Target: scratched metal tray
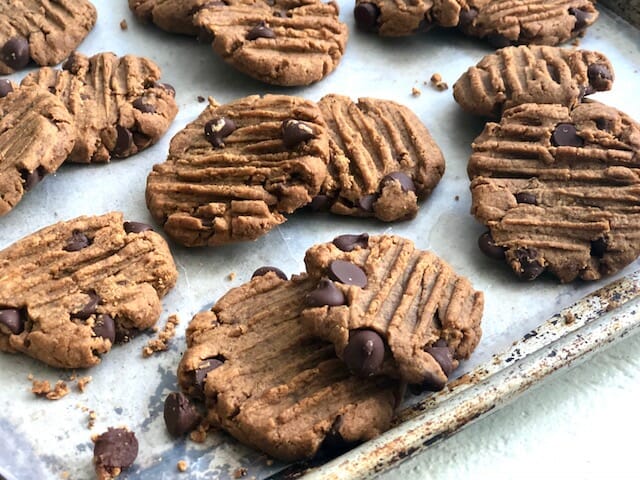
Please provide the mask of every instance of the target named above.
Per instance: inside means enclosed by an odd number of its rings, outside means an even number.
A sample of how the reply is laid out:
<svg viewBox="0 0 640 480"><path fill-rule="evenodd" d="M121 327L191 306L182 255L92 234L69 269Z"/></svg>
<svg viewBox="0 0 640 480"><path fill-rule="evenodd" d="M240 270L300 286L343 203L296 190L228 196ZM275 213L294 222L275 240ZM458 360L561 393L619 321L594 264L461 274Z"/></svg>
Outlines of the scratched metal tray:
<svg viewBox="0 0 640 480"><path fill-rule="evenodd" d="M166 297L160 326L170 313L177 312L183 320L169 351L145 360L140 352L149 337L144 335L114 349L97 368L74 373L94 377L84 394L79 393L71 380L72 394L54 402L33 397L27 375L51 381L68 380L72 373L48 368L24 356L0 354L0 479L92 479L92 435L112 426L126 425L136 432L141 447L136 463L122 478L135 479L177 479L176 463L183 459L189 463L188 479L233 478L244 467L248 478L292 478L306 474L310 478L360 478L373 475L449 436L468 423L500 407L553 372L567 367L640 327L640 261L616 276L599 282L562 285L551 279L522 284L505 266L486 259L478 251L475 240L484 229L469 215L470 199L466 169L472 139L481 131L483 123L462 113L453 100L450 91L439 92L424 83L437 71L451 86L461 73L490 51L486 45L448 31L395 40L360 34L353 28L352 1L341 1L342 17L352 29L347 51L336 72L312 87L287 90L263 85L240 75L215 57L208 46L136 23L123 0L94 0L99 12L98 25L79 50L89 54L105 50L149 56L162 66L165 81L175 85L181 110L168 135L154 147L133 158L98 166L65 166L31 193L8 215L0 219L0 249L42 226L79 215L121 210L128 219L152 222L144 204L145 179L153 164L164 161L170 138L205 107L195 97L213 95L221 102L256 93L287 92L316 100L328 92L387 98L409 105L424 121L445 153L448 171L414 221L391 225L327 215L292 215L287 223L255 242L214 249L187 249L172 245L180 275L177 287ZM487 294L482 341L471 359L459 367L455 381L437 395L414 397L403 406L393 429L327 464L282 465L220 433L211 433L204 444L169 438L163 425L162 408L165 395L176 388L175 370L184 348L184 328L194 313L207 308L230 288L245 282L257 266L274 263L289 274L302 271L304 250L313 244L346 232L395 233L413 239L420 248L434 250ZM639 21L640 2L611 1L621 14L601 8L601 17L581 42L581 48L598 49L608 55L617 70L614 91L593 96L640 119L640 102L628 93L637 90L640 61L640 31L620 18ZM95 427L88 429L88 410L95 411ZM127 19L129 30L121 31L120 20ZM411 96L414 87L421 91L421 96Z"/></svg>

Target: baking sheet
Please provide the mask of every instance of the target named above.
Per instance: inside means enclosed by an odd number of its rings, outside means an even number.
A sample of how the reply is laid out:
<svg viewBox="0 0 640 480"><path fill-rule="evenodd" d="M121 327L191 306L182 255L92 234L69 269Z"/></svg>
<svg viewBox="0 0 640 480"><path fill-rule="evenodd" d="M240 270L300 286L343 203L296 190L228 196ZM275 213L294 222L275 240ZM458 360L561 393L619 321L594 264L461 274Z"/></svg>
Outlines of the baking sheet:
<svg viewBox="0 0 640 480"><path fill-rule="evenodd" d="M0 435L7 445L0 452L0 473L10 472L17 478L92 478L92 435L112 426L126 425L137 433L141 449L135 465L123 478L142 479L176 478L176 461L187 459L190 478L234 478L238 468L247 468L247 478L273 475L285 466L241 445L222 433L211 434L204 444L172 440L165 431L161 405L167 393L176 389L175 369L184 349L184 328L194 313L207 308L227 290L248 280L255 267L271 263L290 274L302 271L304 251L314 243L328 241L338 234L357 232L392 233L412 238L420 248L433 250L487 294L482 340L472 359L457 369L460 375L484 363L567 305L613 280L560 286L553 278L530 283L518 282L508 267L485 258L478 250L475 242L484 229L469 215L470 199L466 169L472 139L483 129L482 121L465 115L453 101L450 89L441 93L428 85L430 76L437 71L451 86L463 71L491 51L486 44L445 31L400 39L383 39L354 30L351 1L341 1L341 17L350 27L350 38L345 56L336 71L320 83L306 88L287 89L267 86L241 75L216 57L209 46L135 22L124 1L93 0L100 15L95 29L78 49L85 54L110 51L148 56L162 67L165 81L176 87L180 112L167 135L154 147L134 157L105 165L64 167L29 194L10 214L0 219L0 249L38 228L75 216L121 209L127 219L153 223L144 203L145 179L153 164L164 161L170 138L205 107L195 97L211 95L221 102L256 93L292 93L316 100L328 93L389 98L409 106L422 119L445 154L447 169L443 179L414 221L392 225L325 214L293 214L287 223L255 242L210 249L187 249L170 243L181 276L175 289L165 298L160 327L168 315L177 311L182 320L170 351L143 360L140 351L150 336L144 335L111 351L98 367L75 373L94 377L83 395L73 388L70 395L54 403L31 395L28 375L53 382L69 378L71 373L45 367L24 356L0 354ZM581 48L600 50L610 58L617 72L613 91L592 96L640 119L640 103L633 93L640 79L640 32L602 9L601 17L581 42ZM96 412L95 427L88 429L88 409ZM618 276L638 269L637 261ZM121 19L127 19L129 30L120 30ZM421 91L420 97L411 95L414 87ZM18 81L25 73L9 77Z"/></svg>

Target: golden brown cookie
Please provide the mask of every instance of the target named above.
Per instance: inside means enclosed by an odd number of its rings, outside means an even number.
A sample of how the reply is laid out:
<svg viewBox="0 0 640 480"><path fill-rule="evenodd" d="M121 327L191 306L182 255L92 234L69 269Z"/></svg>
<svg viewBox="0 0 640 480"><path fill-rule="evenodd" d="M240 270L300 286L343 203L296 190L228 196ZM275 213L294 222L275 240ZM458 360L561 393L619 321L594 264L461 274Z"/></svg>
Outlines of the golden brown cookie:
<svg viewBox="0 0 640 480"><path fill-rule="evenodd" d="M336 214L369 217L373 216L384 221L392 221L414 218L418 209L418 201L426 198L435 187L444 173L445 163L441 152L427 129L412 111L404 106L392 101L369 98L360 98L357 104L347 97L338 95L327 95L320 100L319 105L330 132L331 157L328 177L319 196L314 200L313 209L329 208Z"/></svg>
<svg viewBox="0 0 640 480"><path fill-rule="evenodd" d="M161 298L175 285L177 273L171 254L164 240L147 225L135 222L124 222L121 213L113 212L102 216L82 217L52 225L27 236L0 252L0 351L21 352L52 366L68 368L84 368L99 364L101 355L107 353L115 342L124 340L137 331L153 327L161 312Z"/></svg>
<svg viewBox="0 0 640 480"><path fill-rule="evenodd" d="M34 188L48 174L55 172L67 157L74 144L74 125L71 116L63 104L56 96L37 86L19 88L8 81L0 80L0 216L6 214L21 200L24 194Z"/></svg>
<svg viewBox="0 0 640 480"><path fill-rule="evenodd" d="M0 74L9 74L26 67L31 60L40 65L54 65L62 61L79 45L93 27L96 21L97 15L95 7L87 0L2 0L0 4Z"/></svg>
<svg viewBox="0 0 640 480"><path fill-rule="evenodd" d="M411 241L400 237L387 235L370 237L366 234L337 236L332 242L311 247L306 253L305 260L308 274L318 288L307 295L303 321L317 336L333 343L337 354L356 376L367 377L380 374L395 377L431 390L441 390L461 359L467 359L479 342L481 334L480 324L484 305L483 294L473 289L467 279L455 273L449 265L431 252L418 250Z"/></svg>
<svg viewBox="0 0 640 480"><path fill-rule="evenodd" d="M197 28L193 22L193 17L204 4L211 3L211 0L128 0L129 7L138 19L147 22L152 22L160 28L169 32L195 36L199 33Z"/></svg>
<svg viewBox="0 0 640 480"><path fill-rule="evenodd" d="M328 135L319 109L315 103L297 97L280 95L253 95L220 106L212 101L201 115L172 139L168 159L164 163L155 165L147 180L146 198L148 207L154 217L171 237L186 246L220 245L231 242L255 239L287 220L283 214L292 212L309 202L318 193L326 175L326 165L329 156Z"/></svg>
<svg viewBox="0 0 640 480"><path fill-rule="evenodd" d="M206 419L213 425L222 428L240 441L283 461L291 461L312 457L323 447L344 447L373 438L389 427L398 390L398 383L386 378L363 379L352 376L335 354L332 345L317 339L301 324L300 317L306 295L314 289L314 282L304 276L296 276L289 281L279 278L276 273L269 272L231 290L208 311L196 315L189 326L187 333L188 348L178 368L178 380L183 390L194 397L204 399L207 409Z"/></svg>
<svg viewBox="0 0 640 480"><path fill-rule="evenodd" d="M581 102L584 96L600 91L611 90L614 78L613 68L607 57L598 52L582 50L574 50L545 46L520 46L503 48L492 54L485 56L477 65L470 68L460 78L453 87L454 97L464 110L473 114L494 117L499 117L503 111L514 106L526 103L551 104L560 104L571 108Z"/></svg>
<svg viewBox="0 0 640 480"><path fill-rule="evenodd" d="M159 83L161 73L156 64L146 58L129 55L118 57L112 53L101 53L89 58L76 52L63 64L62 70L42 68L30 74L22 81L22 85L38 85L47 88L61 98L73 116L76 130L75 144L68 161L80 163L107 163L112 157L123 158L134 154L153 144L165 133L178 111L174 98L175 92L170 85Z"/></svg>
<svg viewBox="0 0 640 480"><path fill-rule="evenodd" d="M616 272L634 260L640 252L640 126L622 112L597 102L586 102L571 110L564 106L527 104L507 110L499 123L489 123L473 144L473 151L468 168L471 183L473 215L490 229L480 238L479 246L488 256L506 260L518 276L530 281L546 271L553 273L564 283L575 279L594 280Z"/></svg>
<svg viewBox="0 0 640 480"><path fill-rule="evenodd" d="M463 32L469 35L486 39L495 47L500 48L512 45L534 44L545 45L557 45L584 33L588 27L594 23L599 15L592 1L588 0L492 0L486 5L466 10L461 14L460 27Z"/></svg>
<svg viewBox="0 0 640 480"><path fill-rule="evenodd" d="M324 3L320 0L228 0L224 2L210 2L197 13L194 20L196 26L205 30L213 37L212 47L225 61L244 73L268 84L288 86L307 85L322 79L336 68L345 50L348 33L346 25L338 19L339 8L335 2Z"/></svg>

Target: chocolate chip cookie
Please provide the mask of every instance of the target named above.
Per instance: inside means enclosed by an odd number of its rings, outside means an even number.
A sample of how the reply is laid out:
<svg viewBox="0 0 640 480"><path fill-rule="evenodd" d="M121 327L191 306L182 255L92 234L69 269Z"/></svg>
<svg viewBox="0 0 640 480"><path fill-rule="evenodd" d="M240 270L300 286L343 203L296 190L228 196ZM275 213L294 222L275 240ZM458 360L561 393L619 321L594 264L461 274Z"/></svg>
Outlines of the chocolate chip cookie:
<svg viewBox="0 0 640 480"><path fill-rule="evenodd" d="M481 334L480 324L484 305L483 293L473 289L467 279L455 273L449 265L432 253L416 249L410 240L388 235L370 237L364 234L339 236L331 242L310 247L305 256L306 270L317 288L306 295L306 308L302 315L303 321L317 336L333 343L336 353L356 376L389 375L430 390L441 390L461 359L467 359L479 342Z"/></svg>
<svg viewBox="0 0 640 480"><path fill-rule="evenodd" d="M25 0L15 1L3 0L0 4L0 74L9 74L26 67L31 60L40 65L54 65L62 61L77 47L92 29L96 21L97 15L95 7L88 0Z"/></svg>
<svg viewBox="0 0 640 480"><path fill-rule="evenodd" d="M559 105L525 104L506 111L499 123L489 123L473 144L473 152L468 167L472 196L472 214L490 229L479 239L479 247L489 256L506 261L520 278L531 281L548 270L564 283L575 279L594 280L616 272L634 260L640 252L640 214L638 207L640 200L640 126L622 112L600 103L588 101L572 109Z"/></svg>
<svg viewBox="0 0 640 480"><path fill-rule="evenodd" d="M101 53L89 58L76 52L69 57L60 70L46 67L31 73L22 81L22 85L39 85L50 90L63 100L73 117L76 130L75 145L67 161L81 163L107 163L112 157L123 158L134 154L153 144L165 133L178 111L174 98L175 92L171 86L160 82L161 71L156 64L146 58L129 55L118 57L112 53Z"/></svg>
<svg viewBox="0 0 640 480"><path fill-rule="evenodd" d="M199 33L193 22L193 17L204 4L211 3L211 0L128 0L129 7L138 19L147 22L152 22L160 28L169 32L195 36Z"/></svg>
<svg viewBox="0 0 640 480"><path fill-rule="evenodd" d="M386 378L364 379L352 376L335 354L332 345L317 339L302 325L300 317L306 295L313 291L316 282L303 275L294 277L289 281L279 278L275 272L268 272L229 292L216 303L211 310L195 316L187 331L188 348L179 364L178 377L181 387L193 397L204 399L207 409L206 419L213 425L224 429L239 440L280 460L289 461L313 457L323 447L346 447L376 436L389 427L398 390L398 383Z"/></svg>
<svg viewBox="0 0 640 480"><path fill-rule="evenodd" d="M163 164L155 165L147 180L146 198L148 207L154 217L171 237L186 246L220 245L231 242L255 239L287 220L283 214L290 213L308 203L317 195L326 176L329 153L328 134L319 108L315 103L292 96L278 95L253 95L221 106L212 101L200 116L172 139L168 159Z"/></svg>
<svg viewBox="0 0 640 480"><path fill-rule="evenodd" d="M9 212L22 198L25 193L31 190L48 174L55 172L64 161L74 146L74 126L72 118L62 102L54 95L39 87L25 87L19 88L10 82L0 79L0 216Z"/></svg>
<svg viewBox="0 0 640 480"><path fill-rule="evenodd" d="M127 340L135 332L152 327L160 315L162 297L175 285L177 273L171 254L163 238L143 223L124 222L121 213L113 212L101 216L81 217L49 226L22 239L0 252L0 351L21 352L55 367L72 368L90 367L100 362L100 357L111 349L114 343Z"/></svg>
<svg viewBox="0 0 640 480"><path fill-rule="evenodd" d="M335 2L324 3L319 0L228 0L224 2L209 2L195 15L194 22L196 26L208 32L213 39L212 48L226 62L242 72L268 84L287 86L307 85L322 79L336 68L345 50L348 33L346 25L338 19L339 8Z"/></svg>
<svg viewBox="0 0 640 480"><path fill-rule="evenodd" d="M314 209L328 208L337 214L377 218L384 221L393 221L414 218L418 209L418 201L426 198L435 187L444 173L445 163L441 152L426 128L413 112L404 106L392 101L361 97L356 104L347 97L338 95L327 95L320 100L319 105L330 132L331 157L328 177L324 184L321 192L312 205Z"/></svg>
<svg viewBox="0 0 640 480"><path fill-rule="evenodd" d="M613 68L609 60L601 53L592 51L563 49L558 47L538 46L505 47L492 54L486 56L475 66L468 69L455 84L453 89L454 97L464 110L477 115L499 117L503 110L525 103L560 104L571 108L580 103L585 96L600 91L610 90L614 79Z"/></svg>

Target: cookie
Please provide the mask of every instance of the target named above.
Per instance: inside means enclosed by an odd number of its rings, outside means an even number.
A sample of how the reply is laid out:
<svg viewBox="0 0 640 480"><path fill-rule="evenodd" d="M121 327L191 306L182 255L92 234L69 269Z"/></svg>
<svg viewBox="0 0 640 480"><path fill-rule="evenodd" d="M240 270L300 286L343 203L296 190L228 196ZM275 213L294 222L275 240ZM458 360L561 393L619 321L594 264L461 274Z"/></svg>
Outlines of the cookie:
<svg viewBox="0 0 640 480"><path fill-rule="evenodd" d="M453 89L454 97L465 111L478 115L499 118L503 110L525 103L560 104L571 108L581 102L584 96L600 91L611 90L614 78L613 67L608 59L601 53L592 51L563 49L558 47L540 46L520 46L503 48L492 54L486 56L475 66L469 68L456 82Z"/></svg>
<svg viewBox="0 0 640 480"><path fill-rule="evenodd" d="M553 46L567 41L584 33L588 27L595 22L599 14L591 0L493 0L479 8L466 9L461 15L460 28L465 34L486 39L494 47L500 48L512 45L523 45L533 44Z"/></svg>
<svg viewBox="0 0 640 480"><path fill-rule="evenodd" d="M49 226L22 239L0 252L0 351L21 352L54 367L83 368L99 364L101 356L109 351L115 342L126 340L137 331L153 327L161 312L161 299L176 283L177 271L165 240L147 225L135 222L123 222L122 213L113 212L101 216L81 217Z"/></svg>
<svg viewBox="0 0 640 480"><path fill-rule="evenodd" d="M154 166L147 180L146 198L148 207L153 216L173 239L186 246L220 245L231 242L255 239L285 221L284 213L290 213L308 203L317 195L326 176L326 166L329 155L328 134L319 109L315 103L292 96L276 95L253 95L220 106L212 100L203 113L172 139L168 159L164 163Z"/></svg>
<svg viewBox="0 0 640 480"><path fill-rule="evenodd" d="M47 91L38 87L25 87L19 88L10 82L0 79L0 216L9 212L22 198L24 194L34 188L48 174L55 172L64 161L74 145L74 126L72 118L62 102L58 98Z"/></svg>
<svg viewBox="0 0 640 480"><path fill-rule="evenodd" d="M175 92L170 85L159 83L161 73L156 64L146 58L129 55L118 57L112 53L101 53L89 58L76 52L63 64L62 71L46 67L31 73L22 81L22 86L37 85L47 88L61 98L73 116L76 129L75 145L67 161L79 163L104 163L113 158L126 158L152 145L165 133L179 110L174 99Z"/></svg>
<svg viewBox="0 0 640 480"><path fill-rule="evenodd" d="M490 230L479 239L480 248L493 258L505 260L520 278L531 281L547 270L565 283L575 279L594 280L616 272L634 260L640 252L640 209L640 126L625 114L609 106L589 101L572 109L559 105L525 104L506 111L499 123L489 123L473 144L473 152L468 167L472 196L472 214Z"/></svg>
<svg viewBox="0 0 640 480"><path fill-rule="evenodd" d="M430 390L441 390L460 360L468 358L480 340L484 298L482 292L475 291L467 279L455 273L449 265L431 252L418 250L410 240L388 235L370 237L366 234L339 236L331 242L311 247L304 256L308 274L317 288L307 295L303 321L317 336L333 343L336 353L355 375L362 377L377 375L388 375Z"/></svg>
<svg viewBox="0 0 640 480"><path fill-rule="evenodd" d="M137 18L145 22L151 22L160 28L169 32L195 36L199 33L193 22L194 15L205 5L212 0L128 0L129 7Z"/></svg>
<svg viewBox="0 0 640 480"><path fill-rule="evenodd" d="M11 1L5 0L0 3L0 74L10 74L27 66L31 60L40 65L56 65L71 53L82 41L92 29L96 21L97 15L95 7L88 0L29 0Z"/></svg>
<svg viewBox="0 0 640 480"><path fill-rule="evenodd" d="M291 86L307 85L322 79L336 68L345 50L348 33L346 25L338 19L339 8L335 2L324 3L319 0L228 0L224 2L210 2L195 15L194 22L197 27L210 33L213 49L223 60L242 72L263 82L274 85Z"/></svg>
<svg viewBox="0 0 640 480"><path fill-rule="evenodd" d="M441 151L417 116L407 108L395 102L370 98L360 98L357 104L347 97L338 95L327 95L320 100L319 106L330 133L331 158L329 168L330 174L313 206L317 208L328 207L334 213L353 216L374 217L384 221L402 220L415 217L418 209L418 201L426 198L435 187L444 173L445 165Z"/></svg>
<svg viewBox="0 0 640 480"><path fill-rule="evenodd" d="M134 462L138 454L139 445L135 433L123 428L113 428L109 427L108 430L95 438L93 460L96 473L98 480L110 480L118 477L122 471L130 467Z"/></svg>
<svg viewBox="0 0 640 480"><path fill-rule="evenodd" d="M386 378L363 379L352 376L341 361L336 358L332 346L313 337L300 321L305 296L313 290L314 282L303 275L284 281L272 271L230 291L208 311L196 314L187 331L188 348L178 367L178 379L183 390L193 397L204 399L207 410L206 419L214 426L222 428L242 442L285 462L314 457L322 447L351 445L375 437L390 426L398 389L398 383Z"/></svg>

